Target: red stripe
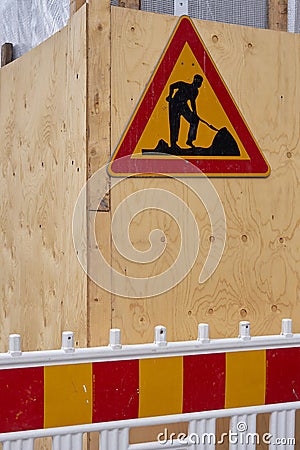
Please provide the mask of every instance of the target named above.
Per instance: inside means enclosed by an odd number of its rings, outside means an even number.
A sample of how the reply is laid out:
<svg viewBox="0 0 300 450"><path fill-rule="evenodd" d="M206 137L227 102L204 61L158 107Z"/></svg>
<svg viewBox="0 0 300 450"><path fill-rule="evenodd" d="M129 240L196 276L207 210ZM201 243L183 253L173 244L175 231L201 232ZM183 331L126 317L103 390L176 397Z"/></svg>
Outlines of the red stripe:
<svg viewBox="0 0 300 450"><path fill-rule="evenodd" d="M267 350L266 354L267 356L266 390L266 404L299 401L300 399L300 348L289 348L285 349L279 349Z"/></svg>
<svg viewBox="0 0 300 450"><path fill-rule="evenodd" d="M36 368L26 368L18 369L0 370L0 396L1 400L0 415L0 433L43 428L44 418L44 367L38 367Z"/></svg>
<svg viewBox="0 0 300 450"><path fill-rule="evenodd" d="M184 363L183 407L183 413L220 409L225 408L225 368L226 366L225 353L221 353L219 354L198 355L192 356L187 356L183 357Z"/></svg>
<svg viewBox="0 0 300 450"><path fill-rule="evenodd" d="M93 363L93 412L92 423L129 419L138 417L139 396L139 360L130 360L128 361L107 362Z"/></svg>

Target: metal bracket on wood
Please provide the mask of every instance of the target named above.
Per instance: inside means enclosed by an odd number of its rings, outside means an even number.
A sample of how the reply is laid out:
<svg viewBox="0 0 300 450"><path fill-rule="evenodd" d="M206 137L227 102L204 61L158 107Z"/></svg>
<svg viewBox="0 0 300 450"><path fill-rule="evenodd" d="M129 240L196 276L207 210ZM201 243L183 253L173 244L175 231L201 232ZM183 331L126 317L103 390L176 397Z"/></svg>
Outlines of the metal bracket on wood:
<svg viewBox="0 0 300 450"><path fill-rule="evenodd" d="M188 0L174 0L174 15L177 16L188 15Z"/></svg>

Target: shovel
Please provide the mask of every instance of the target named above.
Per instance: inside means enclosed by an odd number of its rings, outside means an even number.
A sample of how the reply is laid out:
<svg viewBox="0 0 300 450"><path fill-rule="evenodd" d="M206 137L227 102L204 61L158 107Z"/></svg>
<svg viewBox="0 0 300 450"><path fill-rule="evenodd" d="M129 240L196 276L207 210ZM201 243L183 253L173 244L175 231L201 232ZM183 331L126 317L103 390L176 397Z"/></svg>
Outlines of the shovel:
<svg viewBox="0 0 300 450"><path fill-rule="evenodd" d="M218 132L219 131L221 131L215 127L211 124L210 124L206 121L198 116L198 118L200 121L201 122L205 124L211 129Z"/></svg>
<svg viewBox="0 0 300 450"><path fill-rule="evenodd" d="M240 152L237 144L235 140L229 131L225 127L218 129L211 124L202 119L198 115L199 121L207 125L211 129L217 132L214 138L212 145L208 148L202 150L201 154L204 156L218 156L240 156Z"/></svg>

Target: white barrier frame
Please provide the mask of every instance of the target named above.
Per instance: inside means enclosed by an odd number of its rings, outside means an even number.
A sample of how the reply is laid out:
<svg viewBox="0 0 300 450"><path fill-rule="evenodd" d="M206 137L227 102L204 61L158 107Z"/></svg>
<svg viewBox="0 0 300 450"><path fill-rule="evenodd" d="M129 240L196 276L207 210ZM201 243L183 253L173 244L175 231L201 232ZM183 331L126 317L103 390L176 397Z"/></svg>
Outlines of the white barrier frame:
<svg viewBox="0 0 300 450"><path fill-rule="evenodd" d="M157 450L161 449L186 450L215 450L214 443L195 443L189 440L184 443L178 440L167 442L163 445L158 441L138 444L129 444L129 429L134 428L175 423L189 423L189 434L215 433L216 420L220 418L230 418L230 431L240 436L243 432L237 428L241 421L246 425L248 433L256 433L256 418L258 414L270 413L269 431L272 436L289 440L285 443L270 443L269 448L273 450L294 450L295 420L295 412L300 409L300 401L294 402L227 409L135 419L52 428L4 433L0 433L0 440L3 450L34 450L34 441L39 438L52 437L52 450L83 450L83 433L100 432L99 441L101 450ZM155 328L154 343L122 346L120 329L110 329L110 346L80 349L74 349L74 336L72 332L62 332L62 350L27 352L21 353L21 335L14 334L9 336L9 352L0 354L0 369L7 369L70 364L80 364L89 362L113 361L190 355L294 347L300 347L300 334L292 334L292 319L283 319L281 335L250 337L250 322L240 321L239 338L209 340L209 324L198 324L198 340L179 342L166 342L166 328L160 325ZM255 450L256 443L230 442L229 450Z"/></svg>
<svg viewBox="0 0 300 450"><path fill-rule="evenodd" d="M300 347L300 333L292 334L292 319L282 319L282 329L280 335L258 336L250 337L250 323L246 321L240 322L240 330L238 338L209 339L209 324L198 324L198 339L189 341L167 342L166 337L166 328L161 325L155 327L155 336L154 343L131 345L121 345L121 333L119 329L110 329L110 342L108 346L85 348L74 348L74 339L73 332L62 332L62 349L56 350L21 352L21 335L14 334L9 336L9 353L0 353L0 370L5 369L59 365L109 361L117 361L133 359L142 359L216 353L271 349L276 348Z"/></svg>
<svg viewBox="0 0 300 450"><path fill-rule="evenodd" d="M240 420L247 424L247 433L256 433L256 417L260 414L271 413L269 433L273 435L274 439L283 438L290 440L294 438L295 424L295 411L300 409L300 402L294 402L269 405L264 405L241 408L235 408L183 414L179 414L101 423L90 424L14 432L0 434L0 441L3 445L3 450L34 450L34 439L52 437L52 450L82 450L83 433L100 432L99 439L101 450L163 450L169 448L182 450L188 447L194 450L214 449L214 444L195 444L190 439L184 444L178 440L164 444L158 441L135 444L129 444L129 430L133 428L180 423L189 423L189 435L196 433L200 436L204 433L215 433L215 423L218 418L230 418L230 430L237 435L237 426ZM247 447L243 442L230 443L230 450L254 450L256 447L250 443ZM281 449L294 450L294 444L270 444L270 449L277 450Z"/></svg>

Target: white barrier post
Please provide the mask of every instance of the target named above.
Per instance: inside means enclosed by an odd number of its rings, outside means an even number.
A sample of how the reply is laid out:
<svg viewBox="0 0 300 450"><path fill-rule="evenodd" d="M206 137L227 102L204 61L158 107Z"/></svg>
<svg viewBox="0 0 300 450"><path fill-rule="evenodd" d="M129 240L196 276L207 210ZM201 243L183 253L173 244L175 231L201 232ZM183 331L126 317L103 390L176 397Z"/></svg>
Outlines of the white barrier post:
<svg viewBox="0 0 300 450"><path fill-rule="evenodd" d="M161 346L165 346L167 345L166 336L166 327L160 325L155 327L155 339L154 341L156 345Z"/></svg>
<svg viewBox="0 0 300 450"><path fill-rule="evenodd" d="M21 336L18 334L13 334L9 335L9 354L14 357L17 356L21 356L22 353L21 348Z"/></svg>
<svg viewBox="0 0 300 450"><path fill-rule="evenodd" d="M249 340L251 339L250 330L250 322L246 321L241 321L239 325L239 330L240 330L239 334L239 338L244 341Z"/></svg>
<svg viewBox="0 0 300 450"><path fill-rule="evenodd" d="M62 333L62 351L63 349L65 353L72 353L75 351L74 344L74 333L69 331L67 331Z"/></svg>
<svg viewBox="0 0 300 450"><path fill-rule="evenodd" d="M281 334L286 337L289 338L293 336L292 329L292 319L282 319L282 329Z"/></svg>
<svg viewBox="0 0 300 450"><path fill-rule="evenodd" d="M202 343L207 343L210 341L209 336L209 325L205 323L202 323L198 324L198 341L200 341Z"/></svg>
<svg viewBox="0 0 300 450"><path fill-rule="evenodd" d="M120 349L122 348L121 341L121 330L116 328L114 329L110 329L110 347L115 350Z"/></svg>

